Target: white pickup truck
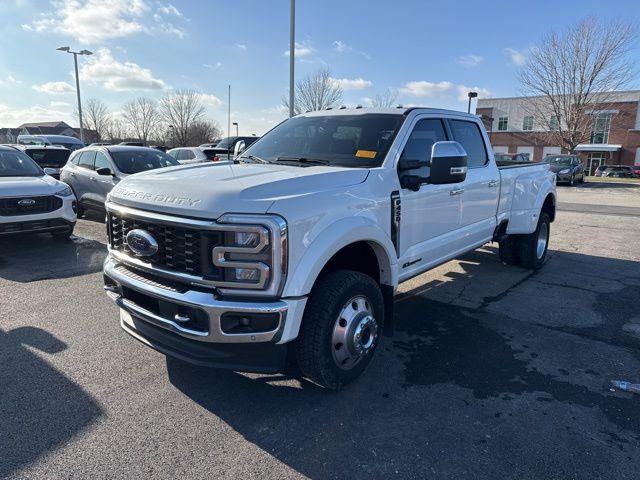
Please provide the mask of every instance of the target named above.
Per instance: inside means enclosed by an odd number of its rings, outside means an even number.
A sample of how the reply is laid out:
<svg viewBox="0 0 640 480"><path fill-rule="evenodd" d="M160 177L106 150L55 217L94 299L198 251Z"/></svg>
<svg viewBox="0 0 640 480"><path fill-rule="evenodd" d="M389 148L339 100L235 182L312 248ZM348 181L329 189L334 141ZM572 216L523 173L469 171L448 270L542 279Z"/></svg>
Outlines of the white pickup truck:
<svg viewBox="0 0 640 480"><path fill-rule="evenodd" d="M482 123L478 117L458 112L425 108L369 109L356 108L306 113L284 121L247 149L232 165L203 164L162 169L128 177L112 190L106 205L108 212L109 254L104 265L105 289L120 308L121 326L127 333L159 351L197 364L260 372L276 372L297 364L297 371L325 388L338 389L359 376L370 362L384 332L389 332L393 316L393 294L399 283L491 241L499 242L502 261L534 269L543 265L556 206L555 177L544 163L497 165Z"/></svg>

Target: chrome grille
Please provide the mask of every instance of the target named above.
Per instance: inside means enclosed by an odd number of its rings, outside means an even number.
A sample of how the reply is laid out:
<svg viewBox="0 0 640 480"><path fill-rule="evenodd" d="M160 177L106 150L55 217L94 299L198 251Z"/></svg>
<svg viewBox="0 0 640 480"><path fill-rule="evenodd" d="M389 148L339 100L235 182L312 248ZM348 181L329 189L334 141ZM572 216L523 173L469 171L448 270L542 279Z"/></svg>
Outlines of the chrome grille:
<svg viewBox="0 0 640 480"><path fill-rule="evenodd" d="M146 231L154 237L158 244L158 251L153 256L143 258L145 261L162 268L178 272L210 279L215 279L219 277L221 271L210 262L207 253L212 248L222 242L222 233L213 231L202 231L125 217L113 213L109 213L108 229L110 246L113 249L134 257L133 253L126 243L126 234L133 229L141 229Z"/></svg>

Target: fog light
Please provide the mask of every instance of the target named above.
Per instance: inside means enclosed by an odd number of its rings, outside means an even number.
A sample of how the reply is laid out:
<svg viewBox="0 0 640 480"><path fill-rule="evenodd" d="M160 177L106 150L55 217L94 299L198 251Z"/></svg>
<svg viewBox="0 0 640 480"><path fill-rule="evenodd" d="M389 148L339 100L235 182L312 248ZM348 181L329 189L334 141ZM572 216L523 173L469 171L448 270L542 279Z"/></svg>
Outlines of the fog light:
<svg viewBox="0 0 640 480"><path fill-rule="evenodd" d="M241 268L234 268L233 271L235 278L235 280L239 281L252 282L256 282L260 279L259 271L255 269Z"/></svg>
<svg viewBox="0 0 640 480"><path fill-rule="evenodd" d="M227 334L239 334L260 333L272 331L276 330L280 322L280 315L277 313L270 313L266 314L262 313L241 314L237 313L223 313L220 325L223 332Z"/></svg>

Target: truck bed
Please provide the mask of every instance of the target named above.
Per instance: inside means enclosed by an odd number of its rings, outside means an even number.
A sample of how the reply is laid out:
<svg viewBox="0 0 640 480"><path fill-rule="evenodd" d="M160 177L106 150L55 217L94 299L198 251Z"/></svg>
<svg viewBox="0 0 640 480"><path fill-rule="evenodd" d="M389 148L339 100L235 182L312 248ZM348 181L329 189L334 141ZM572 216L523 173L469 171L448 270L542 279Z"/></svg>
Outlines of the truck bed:
<svg viewBox="0 0 640 480"><path fill-rule="evenodd" d="M496 161L496 165L501 169L510 168L515 168L527 166L542 165L544 164L540 162L531 162L509 161Z"/></svg>

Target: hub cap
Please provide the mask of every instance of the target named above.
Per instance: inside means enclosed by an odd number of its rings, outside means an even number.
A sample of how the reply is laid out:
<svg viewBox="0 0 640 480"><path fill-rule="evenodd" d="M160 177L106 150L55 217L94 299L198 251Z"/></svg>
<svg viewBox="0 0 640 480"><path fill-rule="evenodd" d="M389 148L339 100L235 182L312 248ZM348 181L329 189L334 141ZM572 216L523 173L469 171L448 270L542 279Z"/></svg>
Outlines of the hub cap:
<svg viewBox="0 0 640 480"><path fill-rule="evenodd" d="M378 336L378 325L373 313L371 304L365 296L357 296L348 301L343 307L335 323L332 335L331 344L333 358L337 366L344 370L349 370L361 361L364 357L375 349Z"/></svg>
<svg viewBox="0 0 640 480"><path fill-rule="evenodd" d="M538 259L542 259L544 255L547 246L548 238L548 227L546 223L543 223L539 230L537 242L536 254Z"/></svg>

